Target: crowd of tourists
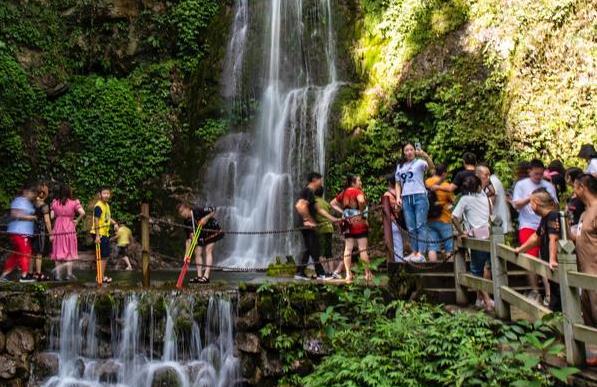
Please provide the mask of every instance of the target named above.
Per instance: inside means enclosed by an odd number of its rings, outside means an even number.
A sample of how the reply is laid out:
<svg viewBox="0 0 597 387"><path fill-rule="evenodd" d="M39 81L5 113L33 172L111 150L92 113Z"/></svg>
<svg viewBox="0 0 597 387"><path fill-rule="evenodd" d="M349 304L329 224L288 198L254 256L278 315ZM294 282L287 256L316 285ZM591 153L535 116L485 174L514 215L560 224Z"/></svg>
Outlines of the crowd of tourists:
<svg viewBox="0 0 597 387"><path fill-rule="evenodd" d="M592 145L583 145L578 156L588 161L586 170L574 167L566 169L561 161L553 160L547 167L538 159L519 163L511 190L507 190L488 164L479 162L473 153L464 153L461 167L450 180L446 165L435 162L418 144L406 143L402 149L402 158L398 161L395 173L387 177L387 190L380 199L384 232L384 239L389 261L419 263L450 259L455 252L455 240L463 238L488 239L496 229L505 235L515 231L517 242L516 253L525 253L543 260L553 269L557 267L558 242L564 230L560 209L564 210L568 237L576 243L579 271L597 275L597 153ZM369 213L373 206L365 195L360 176L348 175L343 189L328 203L323 197L322 176L315 172L310 174L296 204L296 209L303 221L303 236L305 250L297 267L296 279L310 279L305 273L305 267L312 258L316 274L313 279L327 280L340 279L343 271L347 283L355 279L351 269L355 247L362 261L369 263L368 249ZM544 279L544 297L540 294L539 281L536 275L529 275L530 291L527 296L555 310L562 310L557 283ZM470 250L470 271L474 276L491 278L489 252ZM335 225L341 229L345 243L342 260L333 259L331 240ZM590 308L585 314L593 319L591 326L597 322L597 292L586 292L584 305ZM489 294L479 290L476 305L490 312L494 306ZM371 271L365 268L364 279L371 279Z"/></svg>
<svg viewBox="0 0 597 387"><path fill-rule="evenodd" d="M42 272L42 258L49 256L54 262L53 279L60 281L71 281L76 279L73 273L73 264L79 257L78 235L77 226L87 214L80 201L73 196L72 188L65 184L60 184L49 204L49 184L43 183L25 185L18 196L12 202L6 231L12 247L10 254L5 261L0 281L8 281L11 273L16 269L20 269L19 282L46 281L52 279ZM132 240L132 232L126 225L117 223L112 217L109 202L112 190L108 187L102 187L97 191L97 196L92 203L90 222L86 232L98 247L98 254L102 259L102 273L105 273L107 263L112 254L112 244L116 245L115 256L121 258L126 265L126 270L133 270L128 254L128 247ZM110 283L112 279L104 274L103 283ZM115 232L111 235L112 226Z"/></svg>

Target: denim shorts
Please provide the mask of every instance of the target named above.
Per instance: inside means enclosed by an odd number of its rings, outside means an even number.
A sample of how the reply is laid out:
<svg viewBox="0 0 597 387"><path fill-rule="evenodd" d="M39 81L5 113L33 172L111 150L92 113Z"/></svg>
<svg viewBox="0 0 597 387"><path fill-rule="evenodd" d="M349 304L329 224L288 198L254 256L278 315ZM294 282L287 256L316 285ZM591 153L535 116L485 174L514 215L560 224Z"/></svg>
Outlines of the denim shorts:
<svg viewBox="0 0 597 387"><path fill-rule="evenodd" d="M490 253L488 252L473 250L471 250L471 257L470 270L473 275L477 277L483 277L484 269L486 265L491 266L490 257Z"/></svg>
<svg viewBox="0 0 597 387"><path fill-rule="evenodd" d="M444 251L448 253L453 251L453 233L452 224L437 221L433 221L428 224L428 229L429 241L442 241L429 243L429 250L437 252L440 251L442 246Z"/></svg>

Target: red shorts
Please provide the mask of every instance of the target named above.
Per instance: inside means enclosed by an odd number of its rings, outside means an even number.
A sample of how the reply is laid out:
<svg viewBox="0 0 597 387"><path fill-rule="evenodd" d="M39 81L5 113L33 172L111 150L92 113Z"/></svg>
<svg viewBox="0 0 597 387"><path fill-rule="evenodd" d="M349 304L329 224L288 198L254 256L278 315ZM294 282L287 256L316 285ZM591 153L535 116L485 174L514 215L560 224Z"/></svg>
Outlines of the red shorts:
<svg viewBox="0 0 597 387"><path fill-rule="evenodd" d="M536 233L536 230L529 228L521 228L518 232L518 237L520 245L524 244L532 235ZM539 257L540 251L540 246L537 246L527 251L527 255L528 254L535 257Z"/></svg>

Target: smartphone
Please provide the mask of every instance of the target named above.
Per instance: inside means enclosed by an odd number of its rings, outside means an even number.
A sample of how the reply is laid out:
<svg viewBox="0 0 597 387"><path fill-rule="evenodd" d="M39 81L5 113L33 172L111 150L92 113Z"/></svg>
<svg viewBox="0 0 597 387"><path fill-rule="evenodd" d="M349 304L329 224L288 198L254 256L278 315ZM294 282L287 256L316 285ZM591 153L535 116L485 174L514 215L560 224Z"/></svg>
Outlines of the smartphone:
<svg viewBox="0 0 597 387"><path fill-rule="evenodd" d="M421 144L420 142L416 142L415 145L416 150L420 151L422 148L421 149Z"/></svg>

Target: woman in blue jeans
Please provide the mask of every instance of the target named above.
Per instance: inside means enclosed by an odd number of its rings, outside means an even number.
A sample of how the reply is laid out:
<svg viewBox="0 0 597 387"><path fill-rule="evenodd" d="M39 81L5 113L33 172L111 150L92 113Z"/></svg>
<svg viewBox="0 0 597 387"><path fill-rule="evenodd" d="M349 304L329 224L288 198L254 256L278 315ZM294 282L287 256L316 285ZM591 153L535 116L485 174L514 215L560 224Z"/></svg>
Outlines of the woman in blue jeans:
<svg viewBox="0 0 597 387"><path fill-rule="evenodd" d="M408 230L412 253L404 259L408 261L421 262L425 261L425 256L421 253L426 250L425 241L427 238L427 217L429 209L429 205L425 183L425 175L428 171L432 172L435 168L432 160L423 150L415 148L412 143L407 143L402 147L403 155L397 166L395 175L396 181L396 201L397 206L402 208L406 224Z"/></svg>

